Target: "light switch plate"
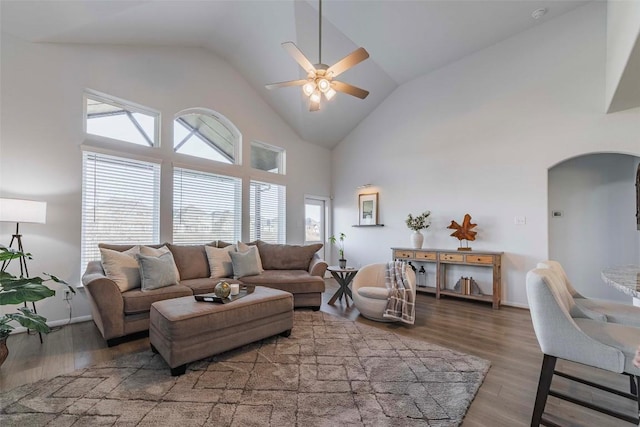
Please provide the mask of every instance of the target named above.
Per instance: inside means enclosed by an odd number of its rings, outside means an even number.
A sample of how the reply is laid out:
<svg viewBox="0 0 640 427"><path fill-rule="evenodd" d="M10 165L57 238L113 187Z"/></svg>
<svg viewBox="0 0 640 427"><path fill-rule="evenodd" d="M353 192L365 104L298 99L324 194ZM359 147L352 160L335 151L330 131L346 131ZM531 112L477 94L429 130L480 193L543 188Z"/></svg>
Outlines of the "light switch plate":
<svg viewBox="0 0 640 427"><path fill-rule="evenodd" d="M526 217L524 216L515 216L514 219L514 224L517 225L526 225Z"/></svg>

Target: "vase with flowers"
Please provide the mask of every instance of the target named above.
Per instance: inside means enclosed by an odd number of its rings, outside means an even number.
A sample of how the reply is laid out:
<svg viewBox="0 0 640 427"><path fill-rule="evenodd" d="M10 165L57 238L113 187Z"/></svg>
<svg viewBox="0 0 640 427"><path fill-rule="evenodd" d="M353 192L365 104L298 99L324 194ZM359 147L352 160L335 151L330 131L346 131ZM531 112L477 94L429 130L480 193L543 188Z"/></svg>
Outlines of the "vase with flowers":
<svg viewBox="0 0 640 427"><path fill-rule="evenodd" d="M405 222L408 228L415 232L411 235L411 240L413 248L418 249L422 248L424 240L424 236L420 231L426 229L430 226L430 219L429 219L431 212L427 210L420 214L414 217L412 214L409 214Z"/></svg>
<svg viewBox="0 0 640 427"><path fill-rule="evenodd" d="M346 235L341 232L337 237L333 235L328 238L329 242L338 247L338 251L339 257L339 267L343 269L346 268L346 260L344 256L344 242Z"/></svg>

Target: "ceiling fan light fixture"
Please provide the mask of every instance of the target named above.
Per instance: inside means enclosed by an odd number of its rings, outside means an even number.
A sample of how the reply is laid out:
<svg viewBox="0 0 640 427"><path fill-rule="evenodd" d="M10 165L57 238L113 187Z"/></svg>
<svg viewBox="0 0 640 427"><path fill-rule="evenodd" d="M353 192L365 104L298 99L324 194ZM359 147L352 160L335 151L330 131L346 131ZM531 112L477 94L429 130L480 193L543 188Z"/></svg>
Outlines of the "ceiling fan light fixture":
<svg viewBox="0 0 640 427"><path fill-rule="evenodd" d="M321 79L318 79L317 84L318 89L322 92L325 93L332 87L330 87L330 83L327 79L323 78L319 78Z"/></svg>
<svg viewBox="0 0 640 427"><path fill-rule="evenodd" d="M327 100L331 100L336 94L337 93L334 89L330 88L325 92L324 93L325 97Z"/></svg>
<svg viewBox="0 0 640 427"><path fill-rule="evenodd" d="M303 91L306 96L311 96L316 89L316 85L315 82L311 81L309 81L303 85Z"/></svg>
<svg viewBox="0 0 640 427"><path fill-rule="evenodd" d="M320 103L321 99L321 92L317 90L310 95L310 99L312 103Z"/></svg>

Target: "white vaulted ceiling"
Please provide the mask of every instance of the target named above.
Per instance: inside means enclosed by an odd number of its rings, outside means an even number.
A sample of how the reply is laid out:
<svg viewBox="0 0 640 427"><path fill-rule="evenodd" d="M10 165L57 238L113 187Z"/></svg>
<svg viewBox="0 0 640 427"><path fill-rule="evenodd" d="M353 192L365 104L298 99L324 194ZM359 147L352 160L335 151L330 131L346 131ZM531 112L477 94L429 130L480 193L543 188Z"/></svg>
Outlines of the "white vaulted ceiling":
<svg viewBox="0 0 640 427"><path fill-rule="evenodd" d="M300 67L281 47L282 42L293 41L313 63L318 60L318 1L289 0L237 1L170 0L154 1L11 1L1 0L1 32L33 42L203 47L226 59L289 124L305 140L331 148L346 136L398 86L575 8L587 1L533 0L484 1L323 0L323 21L322 62L331 65L360 46L365 47L370 54L370 58L341 75L340 80L370 91L370 96L362 100L340 93L330 102L323 101L321 112L310 112L298 86L268 91L264 84L307 77ZM531 11L544 7L549 11L538 21L531 18Z"/></svg>

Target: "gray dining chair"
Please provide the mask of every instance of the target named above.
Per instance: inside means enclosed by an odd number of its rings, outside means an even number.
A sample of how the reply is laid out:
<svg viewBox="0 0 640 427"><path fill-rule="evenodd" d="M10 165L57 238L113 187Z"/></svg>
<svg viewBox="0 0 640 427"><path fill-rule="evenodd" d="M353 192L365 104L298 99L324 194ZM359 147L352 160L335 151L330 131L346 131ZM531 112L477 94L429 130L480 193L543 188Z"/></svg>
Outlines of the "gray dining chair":
<svg viewBox="0 0 640 427"><path fill-rule="evenodd" d="M537 268L549 268L562 278L568 291L574 299L575 303L581 307L606 316L606 321L612 323L617 323L636 327L640 327L640 307L612 302L600 299L588 298L580 294L571 283L563 267L558 261L548 260L537 264Z"/></svg>
<svg viewBox="0 0 640 427"><path fill-rule="evenodd" d="M640 380L640 369L635 367L633 363L636 348L640 345L640 328L602 321L593 318L578 305L561 277L553 270L540 268L529 271L526 277L526 289L534 330L541 349L544 355L532 418L531 426L545 425L552 426L557 425L543 417L548 395L583 406L632 423L639 424L640 400L637 385ZM634 415L624 414L596 404L550 389L554 374L637 402L638 412ZM617 373L630 375L636 385L635 394L613 389L590 381L555 370L557 358Z"/></svg>

